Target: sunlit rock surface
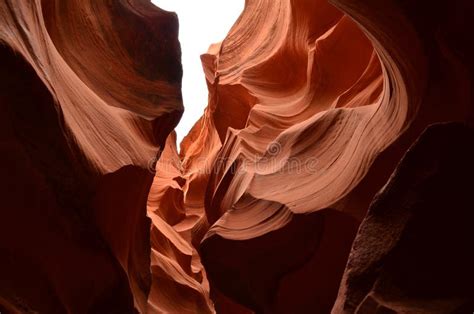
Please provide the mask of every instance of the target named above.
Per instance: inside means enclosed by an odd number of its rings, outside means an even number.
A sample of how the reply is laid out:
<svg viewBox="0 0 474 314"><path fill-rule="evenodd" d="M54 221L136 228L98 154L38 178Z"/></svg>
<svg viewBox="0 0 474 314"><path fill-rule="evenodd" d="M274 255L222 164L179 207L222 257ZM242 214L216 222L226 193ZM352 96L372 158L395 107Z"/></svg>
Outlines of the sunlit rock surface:
<svg viewBox="0 0 474 314"><path fill-rule="evenodd" d="M472 290L450 279L453 267L430 268L428 273L458 287L453 296L408 274L418 267L398 262L412 256L423 265L438 247L441 255L463 256L463 245L437 247L418 251L434 228L420 221L434 203L433 216L440 215L447 196L421 194L424 208L406 207L407 187L418 182L400 169L408 162L414 170L426 164L429 179L434 177L436 191L455 191L450 179L463 169L463 162L450 169L445 162L450 150L461 153L470 140L449 142L470 132L459 127L440 127L426 131L396 171L390 182L402 175L407 184L393 191L386 185L366 214L374 196L385 184L407 150L430 123L449 121L473 123L472 96L473 50L468 32L474 20L474 9L471 1L438 1L426 7L426 3L397 0L299 0L248 0L244 11L222 43L213 44L201 58L209 91L209 103L205 112L182 143L178 155L174 130L183 109L180 91L181 72L177 16L154 7L149 1L7 0L0 4L1 78L0 101L2 208L0 214L0 308L13 312L134 313L364 313L420 311L424 313L443 313L455 310L471 310ZM444 145L416 148L435 132ZM468 199L461 196L457 208L467 217ZM449 228L463 232L463 221L449 220ZM424 238L407 246L404 239L422 234ZM468 267L459 267L454 276L471 275ZM418 221L402 231L407 215ZM390 260L379 256L399 246ZM393 207L394 219L377 219L384 216ZM374 231L381 238L371 242ZM464 238L464 248L473 244ZM393 278L403 273L399 283Z"/></svg>

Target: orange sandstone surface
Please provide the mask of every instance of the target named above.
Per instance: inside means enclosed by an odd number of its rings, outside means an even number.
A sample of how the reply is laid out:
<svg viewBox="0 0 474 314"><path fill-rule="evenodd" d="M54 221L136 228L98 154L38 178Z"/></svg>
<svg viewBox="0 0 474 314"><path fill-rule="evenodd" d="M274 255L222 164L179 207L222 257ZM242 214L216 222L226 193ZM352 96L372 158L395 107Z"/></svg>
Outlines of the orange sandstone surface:
<svg viewBox="0 0 474 314"><path fill-rule="evenodd" d="M397 0L247 0L243 12L223 41L212 45L201 58L209 92L208 107L177 150L175 128L184 109L181 94L181 66L177 16L152 5L148 0L4 0L0 5L0 162L1 166L0 251L0 312L11 313L472 313L474 302L472 259L472 193L472 175L473 115L472 86L474 49L469 34L474 18L474 5L468 0L426 2Z"/></svg>

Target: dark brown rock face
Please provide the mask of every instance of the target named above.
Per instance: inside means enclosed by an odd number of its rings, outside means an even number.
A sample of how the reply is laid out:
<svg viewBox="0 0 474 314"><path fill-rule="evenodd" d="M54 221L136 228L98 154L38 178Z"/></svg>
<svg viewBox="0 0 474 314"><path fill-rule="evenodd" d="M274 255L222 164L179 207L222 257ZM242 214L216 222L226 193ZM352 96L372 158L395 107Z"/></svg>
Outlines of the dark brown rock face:
<svg viewBox="0 0 474 314"><path fill-rule="evenodd" d="M331 310L351 245L359 223L352 217L331 209L325 209L309 215L298 215L286 226L263 236L247 240L233 241L218 237L212 237L204 241L201 246L201 256L210 281L211 287L232 296L239 302L258 313L305 313L309 308L318 313L326 313Z"/></svg>
<svg viewBox="0 0 474 314"><path fill-rule="evenodd" d="M461 124L452 123L434 125L428 128L409 150L387 184L374 200L359 230L352 249L333 313L471 313L474 308L474 289L472 283L474 279L474 230L472 226L474 219L472 197L474 190L472 183L474 176L474 130Z"/></svg>
<svg viewBox="0 0 474 314"><path fill-rule="evenodd" d="M150 266L150 220L146 214L146 203L153 175L147 168L177 122L182 111L180 85L181 79L180 50L177 38L177 20L174 14L162 11L147 1L6 1L0 3L0 233L0 313L124 313L145 312L152 281Z"/></svg>
<svg viewBox="0 0 474 314"><path fill-rule="evenodd" d="M0 105L1 109L1 155L2 171L0 183L2 194L2 206L0 224L0 284L1 306L21 312L30 310L42 313L81 312L99 312L107 308L120 312L129 312L133 310L133 299L125 273L103 239L93 219L94 209L90 202L94 194L93 172L81 167L80 155L73 155L64 136L53 99L41 81L24 60L2 45L1 57L6 67L1 70L2 89ZM23 92L28 85L28 93Z"/></svg>

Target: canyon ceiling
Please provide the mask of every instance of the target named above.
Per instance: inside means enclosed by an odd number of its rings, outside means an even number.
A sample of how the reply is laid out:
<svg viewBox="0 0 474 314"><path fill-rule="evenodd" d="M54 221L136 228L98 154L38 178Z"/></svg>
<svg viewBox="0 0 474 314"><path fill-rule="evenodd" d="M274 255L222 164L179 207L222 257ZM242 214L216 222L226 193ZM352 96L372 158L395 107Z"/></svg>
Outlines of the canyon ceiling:
<svg viewBox="0 0 474 314"><path fill-rule="evenodd" d="M154 6L149 0L1 0L0 5L0 313L8 313L394 313L472 313L474 309L474 204L474 151L473 56L474 2L470 0L409 1L395 0L246 0L245 9L222 42L213 44L201 58L209 94L207 109L177 149L175 128L184 112L181 90L182 71L177 15Z"/></svg>

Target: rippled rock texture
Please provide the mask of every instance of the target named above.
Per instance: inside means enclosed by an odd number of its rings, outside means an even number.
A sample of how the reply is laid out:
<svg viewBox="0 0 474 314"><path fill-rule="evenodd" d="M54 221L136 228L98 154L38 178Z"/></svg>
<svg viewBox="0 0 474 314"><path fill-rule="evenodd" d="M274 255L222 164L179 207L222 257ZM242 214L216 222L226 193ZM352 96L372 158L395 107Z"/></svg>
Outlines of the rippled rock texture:
<svg viewBox="0 0 474 314"><path fill-rule="evenodd" d="M145 1L73 1L7 0L0 3L0 112L0 158L1 170L0 257L0 312L79 313L131 313L137 310L145 313L152 280L150 268L150 220L146 215L146 202L153 176L149 170L150 160L156 158L168 135L177 123L182 111L180 84L181 79L180 50L177 39L178 21L174 14L164 12Z"/></svg>
<svg viewBox="0 0 474 314"><path fill-rule="evenodd" d="M0 5L0 122L1 206L0 217L0 309L5 312L78 313L411 313L472 312L471 255L469 183L461 184L472 176L469 163L473 124L472 81L474 52L469 33L474 19L474 4L467 0L433 2L393 0L246 0L245 9L223 42L212 45L201 58L209 91L209 106L177 150L174 129L182 113L180 53L177 16L153 6L148 0L4 0ZM428 129L398 165L399 161L429 124L448 121L461 122Z"/></svg>

